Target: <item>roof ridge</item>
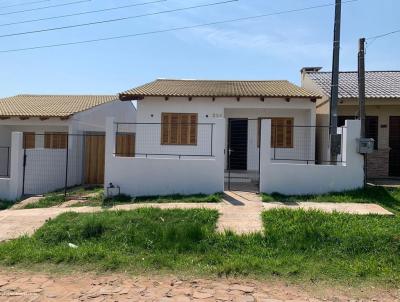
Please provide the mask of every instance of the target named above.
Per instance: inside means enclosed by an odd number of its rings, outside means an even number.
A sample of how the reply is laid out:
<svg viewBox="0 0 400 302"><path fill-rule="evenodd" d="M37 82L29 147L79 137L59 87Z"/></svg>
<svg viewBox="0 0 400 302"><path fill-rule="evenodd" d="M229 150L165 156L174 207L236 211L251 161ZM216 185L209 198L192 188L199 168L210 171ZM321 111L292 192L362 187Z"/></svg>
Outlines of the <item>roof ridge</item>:
<svg viewBox="0 0 400 302"><path fill-rule="evenodd" d="M368 71L367 69L366 73L377 73L382 72L380 73L387 72L391 72L400 73L400 70L370 70ZM330 71L319 71L317 72L309 72L306 74L314 74L329 73L333 73ZM340 71L340 73L356 73L359 71Z"/></svg>
<svg viewBox="0 0 400 302"><path fill-rule="evenodd" d="M157 78L156 81L189 81L208 82L290 82L287 80L217 80L199 79L173 79L161 78Z"/></svg>

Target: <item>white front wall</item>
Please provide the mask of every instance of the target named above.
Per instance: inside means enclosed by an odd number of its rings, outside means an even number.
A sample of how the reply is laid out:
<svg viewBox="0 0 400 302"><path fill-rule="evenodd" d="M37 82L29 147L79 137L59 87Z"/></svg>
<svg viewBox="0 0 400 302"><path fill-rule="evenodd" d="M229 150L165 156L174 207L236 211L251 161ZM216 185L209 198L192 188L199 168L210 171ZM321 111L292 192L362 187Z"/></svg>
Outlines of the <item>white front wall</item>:
<svg viewBox="0 0 400 302"><path fill-rule="evenodd" d="M133 196L167 195L174 194L210 194L223 191L224 187L224 158L223 149L216 149L213 157L197 158L170 158L154 156L150 158L133 157L133 158L121 157L115 156L115 140L116 126L112 117L108 122L106 137L106 142L105 191L110 183L120 187L121 193ZM214 145L219 141L225 141L225 136L224 123L223 119L210 119L210 122L215 123L215 134L213 138Z"/></svg>
<svg viewBox="0 0 400 302"><path fill-rule="evenodd" d="M331 192L337 192L361 188L364 181L363 158L357 151L357 141L360 131L360 121L347 121L343 134L344 163L333 165L293 164L272 162L268 156L271 152L269 140L271 125L269 119L262 122L262 130L266 135L267 139L261 142L261 147L266 156L261 158L260 184L260 191L267 193L278 193L290 195L321 194Z"/></svg>

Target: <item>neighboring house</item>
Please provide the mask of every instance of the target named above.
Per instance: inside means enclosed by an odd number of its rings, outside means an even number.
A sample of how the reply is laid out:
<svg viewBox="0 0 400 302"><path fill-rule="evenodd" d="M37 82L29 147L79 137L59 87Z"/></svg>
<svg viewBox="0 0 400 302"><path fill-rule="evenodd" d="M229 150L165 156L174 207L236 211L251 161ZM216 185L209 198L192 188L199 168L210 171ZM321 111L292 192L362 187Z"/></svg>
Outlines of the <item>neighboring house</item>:
<svg viewBox="0 0 400 302"><path fill-rule="evenodd" d="M107 124L107 135L106 182L120 187L122 193L135 196L148 195L212 193L227 189L236 190L240 189L269 192L279 191L283 193L306 193L355 188L362 184L362 166L355 155L357 165L356 170L343 162L335 167L315 165L315 132L316 104L319 94L297 86L287 81L221 81L199 80L172 80L160 79L155 81L119 94L122 101L137 101L137 115L135 124L125 124L115 119ZM133 158L122 158L118 146L118 137L120 132L134 134L136 139ZM344 149L348 149L355 154L355 140L351 139L351 143L345 144ZM338 177L338 173L347 173L347 177ZM305 180L292 180L299 177Z"/></svg>
<svg viewBox="0 0 400 302"><path fill-rule="evenodd" d="M135 108L131 102L121 103L116 95L19 95L11 97L0 99L0 148L0 169L1 177L9 177L10 163L9 149L11 145L12 132L23 132L23 141L22 145L25 155L23 171L23 186L22 190L24 194L41 194L61 188L66 184L70 186L84 184L88 185L103 184L104 180L105 132L105 125L106 117L111 116L126 122L135 121Z"/></svg>
<svg viewBox="0 0 400 302"><path fill-rule="evenodd" d="M365 128L367 137L374 138L375 142L375 152L367 156L367 174L369 178L400 177L400 71L366 71L366 121ZM302 87L322 95L324 98L317 100L317 124L322 125L329 125L329 107L331 84L331 72L321 72L320 68L312 67L302 68ZM357 72L340 72L339 81L338 126L342 126L345 120L354 119L358 118L359 112L358 99L358 77Z"/></svg>

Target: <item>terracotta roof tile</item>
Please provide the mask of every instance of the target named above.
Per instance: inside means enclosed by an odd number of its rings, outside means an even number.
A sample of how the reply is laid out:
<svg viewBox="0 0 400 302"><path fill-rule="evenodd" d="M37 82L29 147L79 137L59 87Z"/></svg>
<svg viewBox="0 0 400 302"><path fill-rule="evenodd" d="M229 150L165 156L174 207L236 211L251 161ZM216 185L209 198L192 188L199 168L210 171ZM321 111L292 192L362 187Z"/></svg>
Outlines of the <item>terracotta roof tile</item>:
<svg viewBox="0 0 400 302"><path fill-rule="evenodd" d="M131 89L120 94L120 98L124 100L133 99L139 99L150 96L157 97L263 97L267 98L278 97L307 98L316 98L321 97L317 94L309 91L284 80L280 81L229 81L197 80L181 80L159 79L139 87Z"/></svg>
<svg viewBox="0 0 400 302"><path fill-rule="evenodd" d="M15 116L38 117L67 117L79 112L84 111L96 106L118 99L117 96L109 95L16 95L16 96L0 99L0 116Z"/></svg>

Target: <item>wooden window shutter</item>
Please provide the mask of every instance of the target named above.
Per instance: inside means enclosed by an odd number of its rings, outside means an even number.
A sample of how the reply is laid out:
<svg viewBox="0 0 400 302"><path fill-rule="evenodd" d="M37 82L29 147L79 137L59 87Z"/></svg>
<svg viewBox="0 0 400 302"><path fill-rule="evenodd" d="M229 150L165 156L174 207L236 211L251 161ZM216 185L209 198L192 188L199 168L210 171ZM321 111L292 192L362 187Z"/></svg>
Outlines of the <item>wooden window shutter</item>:
<svg viewBox="0 0 400 302"><path fill-rule="evenodd" d="M67 141L68 137L67 133L45 133L45 148L50 149L66 149L67 147Z"/></svg>
<svg viewBox="0 0 400 302"><path fill-rule="evenodd" d="M197 127L198 115L195 113L162 113L161 138L161 145L197 145Z"/></svg>
<svg viewBox="0 0 400 302"><path fill-rule="evenodd" d="M170 139L169 141L170 135L170 122L171 114L167 113L162 113L162 117L161 132L161 143L162 145L166 145L170 143Z"/></svg>
<svg viewBox="0 0 400 302"><path fill-rule="evenodd" d="M197 114L191 114L189 115L190 121L190 126L189 130L190 134L190 138L188 143L191 145L197 145L197 136L198 122L198 118Z"/></svg>
<svg viewBox="0 0 400 302"><path fill-rule="evenodd" d="M116 154L117 156L126 157L134 157L135 155L135 133L118 133L116 137Z"/></svg>
<svg viewBox="0 0 400 302"><path fill-rule="evenodd" d="M35 147L35 133L33 132L24 132L23 135L23 148L26 149L34 149Z"/></svg>
<svg viewBox="0 0 400 302"><path fill-rule="evenodd" d="M294 122L293 118L274 118L272 119L272 123L271 144L272 148L293 148L293 130Z"/></svg>
<svg viewBox="0 0 400 302"><path fill-rule="evenodd" d="M285 148L293 148L293 119L289 118L287 119L285 119L285 140L285 145L284 143Z"/></svg>

